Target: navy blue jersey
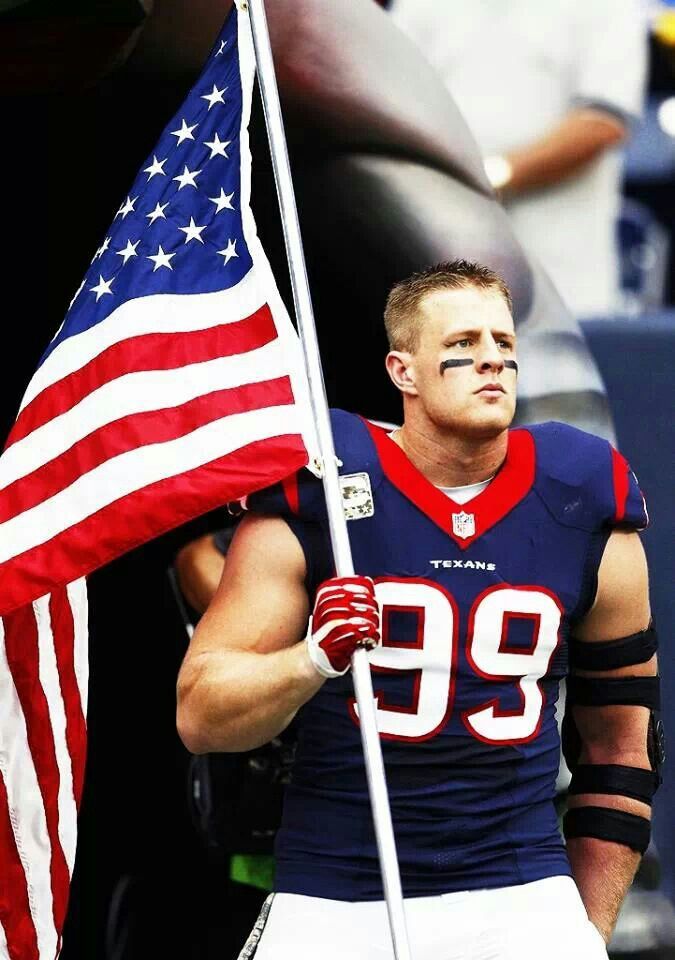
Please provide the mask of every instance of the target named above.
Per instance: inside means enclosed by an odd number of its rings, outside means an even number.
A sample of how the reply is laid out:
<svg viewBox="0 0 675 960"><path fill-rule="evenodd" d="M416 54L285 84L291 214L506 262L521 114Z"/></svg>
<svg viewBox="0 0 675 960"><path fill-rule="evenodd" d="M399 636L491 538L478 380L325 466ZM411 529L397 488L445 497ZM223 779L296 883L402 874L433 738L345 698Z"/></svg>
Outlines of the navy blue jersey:
<svg viewBox="0 0 675 960"><path fill-rule="evenodd" d="M510 432L506 461L487 489L462 507L427 481L382 429L338 410L332 416L351 541L356 572L373 577L382 613L382 646L369 654L404 893L407 897L517 884L570 872L553 805L560 750L555 711L559 680L567 671L566 637L593 602L601 553L614 524L642 527L647 521L643 499L625 460L606 441L554 422ZM344 900L375 900L383 897L351 677L329 680L299 712L297 756L276 846L277 890ZM310 478L259 494L250 508L284 513L305 550L311 589L333 572L321 486Z"/></svg>

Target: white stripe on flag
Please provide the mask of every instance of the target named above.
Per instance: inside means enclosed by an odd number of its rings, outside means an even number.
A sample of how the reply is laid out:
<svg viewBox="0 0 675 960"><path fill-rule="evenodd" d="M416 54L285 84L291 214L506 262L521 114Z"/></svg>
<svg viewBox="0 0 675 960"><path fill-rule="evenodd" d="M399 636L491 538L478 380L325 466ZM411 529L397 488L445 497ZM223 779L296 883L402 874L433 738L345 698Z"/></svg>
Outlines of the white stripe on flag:
<svg viewBox="0 0 675 960"><path fill-rule="evenodd" d="M226 290L196 295L183 295L167 294L150 295L127 301L98 324L60 343L36 372L27 389L21 404L21 410L46 387L80 369L110 346L132 337L148 334L186 332L209 328L238 321L253 314L266 303L265 292L260 284L256 269L252 268L237 285Z"/></svg>
<svg viewBox="0 0 675 960"><path fill-rule="evenodd" d="M28 743L25 720L10 671L4 644L4 627L0 619L0 771L7 790L8 803L16 844L26 877L31 914L37 935L40 957L54 957L58 938L54 926L50 868L51 850L41 792Z"/></svg>
<svg viewBox="0 0 675 960"><path fill-rule="evenodd" d="M68 411L55 417L8 448L0 460L0 489L29 474L60 455L73 445L103 426L130 415L148 411L174 408L210 392L275 379L284 374L286 360L283 345L276 338L262 347L242 354L218 358L173 369L144 371L123 375L93 391Z"/></svg>
<svg viewBox="0 0 675 960"><path fill-rule="evenodd" d="M67 593L72 613L74 626L74 667L79 690L83 714L86 719L88 700L88 681L89 677L88 656L88 608L86 578L81 578L67 585Z"/></svg>
<svg viewBox="0 0 675 960"><path fill-rule="evenodd" d="M233 452L243 445L280 435L301 433L301 417L295 405L283 405L231 415L209 423L184 436L164 443L142 446L110 459L78 479L68 487L51 498L0 525L0 563L43 543L118 499L155 482L179 475Z"/></svg>
<svg viewBox="0 0 675 960"><path fill-rule="evenodd" d="M77 816L72 775L72 766L66 738L66 718L61 689L49 608L50 598L48 594L33 603L38 629L39 659L39 671L40 681L47 701L57 763L59 772L58 816L58 831L61 844L71 876L73 871L75 857Z"/></svg>

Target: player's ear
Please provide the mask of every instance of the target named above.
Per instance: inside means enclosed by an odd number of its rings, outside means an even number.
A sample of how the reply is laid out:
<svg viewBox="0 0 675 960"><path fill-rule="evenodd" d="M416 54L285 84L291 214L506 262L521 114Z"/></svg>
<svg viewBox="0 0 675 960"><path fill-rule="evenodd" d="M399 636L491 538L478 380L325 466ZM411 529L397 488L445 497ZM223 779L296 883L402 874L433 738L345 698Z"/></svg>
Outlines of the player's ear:
<svg viewBox="0 0 675 960"><path fill-rule="evenodd" d="M412 355L404 351L390 351L386 357L385 363L388 374L396 388L401 392L410 396L416 396L417 392L412 361Z"/></svg>

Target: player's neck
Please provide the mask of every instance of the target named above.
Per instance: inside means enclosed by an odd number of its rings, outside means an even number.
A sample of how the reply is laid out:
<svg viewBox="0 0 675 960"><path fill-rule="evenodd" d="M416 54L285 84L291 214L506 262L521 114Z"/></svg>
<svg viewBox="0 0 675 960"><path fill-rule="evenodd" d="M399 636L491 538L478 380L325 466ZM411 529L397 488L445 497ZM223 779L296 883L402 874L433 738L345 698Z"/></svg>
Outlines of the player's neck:
<svg viewBox="0 0 675 960"><path fill-rule="evenodd" d="M394 432L391 438L401 447L415 467L435 486L456 487L480 482L493 476L501 466L506 456L508 441L508 430L495 437L485 438L469 438L447 433L440 434L429 426L422 427L406 423L399 430Z"/></svg>

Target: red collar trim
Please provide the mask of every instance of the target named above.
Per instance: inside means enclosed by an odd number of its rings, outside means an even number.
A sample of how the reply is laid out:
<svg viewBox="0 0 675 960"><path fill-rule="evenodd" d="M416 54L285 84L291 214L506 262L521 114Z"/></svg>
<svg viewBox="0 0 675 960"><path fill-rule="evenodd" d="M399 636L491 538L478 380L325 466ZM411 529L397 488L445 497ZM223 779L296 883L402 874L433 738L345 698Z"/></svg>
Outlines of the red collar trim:
<svg viewBox="0 0 675 960"><path fill-rule="evenodd" d="M385 430L366 420L365 422L376 448L384 474L391 483L446 533L450 536L461 549L466 549L507 515L530 491L534 483L536 462L534 438L526 429L509 430L506 459L495 477L484 491L464 505L457 504L431 483L412 463L401 448L390 438ZM475 532L465 539L455 535L452 528L452 517L454 513L474 514Z"/></svg>

